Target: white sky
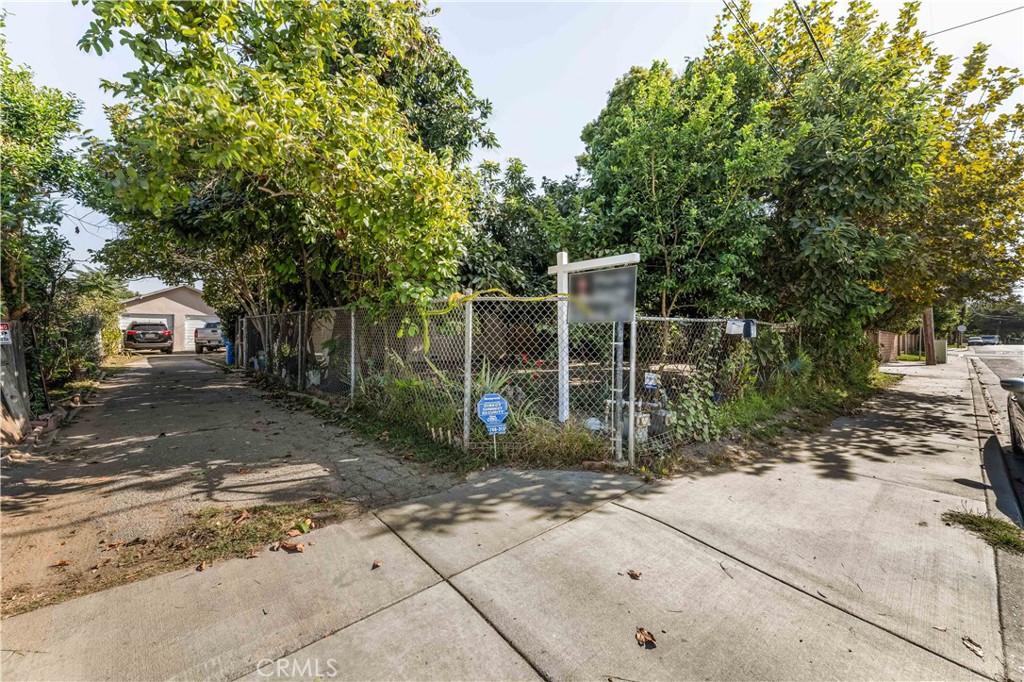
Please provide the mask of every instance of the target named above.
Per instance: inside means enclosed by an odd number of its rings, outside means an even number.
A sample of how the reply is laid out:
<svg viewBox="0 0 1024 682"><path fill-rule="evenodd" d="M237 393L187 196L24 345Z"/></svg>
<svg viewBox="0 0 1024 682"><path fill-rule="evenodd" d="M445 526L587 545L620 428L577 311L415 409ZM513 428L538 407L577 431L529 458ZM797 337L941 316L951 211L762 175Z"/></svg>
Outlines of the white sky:
<svg viewBox="0 0 1024 682"><path fill-rule="evenodd" d="M502 148L477 154L478 160L521 157L537 180L542 176L557 178L575 172L575 156L584 151L579 136L583 126L598 115L615 80L633 65L649 65L654 59L665 59L673 66L682 66L684 58L698 56L722 6L722 2L442 2L435 22L442 32L443 42L468 69L478 95L492 100L494 111L490 124ZM91 8L68 3L1 0L0 5L9 12L6 29L11 57L34 70L36 82L73 92L85 103L82 125L103 136L108 131L102 107L112 101L100 88L100 78L115 79L132 66L132 56L119 48L101 57L79 51L76 44L91 19ZM991 44L992 63L1024 69L1024 10L936 36L933 41L943 51L958 57L968 54L977 41ZM924 0L919 17L922 29L933 32L1023 5L1024 1ZM78 223L82 233L74 234L74 221L67 219L61 229L76 249L75 258L88 259L88 250L97 248L113 233L102 217L75 206L69 210L93 225ZM896 18L900 2L874 2L884 20ZM163 286L159 281L149 279L130 283L132 288L143 293ZM765 17L780 1L754 3L755 20Z"/></svg>

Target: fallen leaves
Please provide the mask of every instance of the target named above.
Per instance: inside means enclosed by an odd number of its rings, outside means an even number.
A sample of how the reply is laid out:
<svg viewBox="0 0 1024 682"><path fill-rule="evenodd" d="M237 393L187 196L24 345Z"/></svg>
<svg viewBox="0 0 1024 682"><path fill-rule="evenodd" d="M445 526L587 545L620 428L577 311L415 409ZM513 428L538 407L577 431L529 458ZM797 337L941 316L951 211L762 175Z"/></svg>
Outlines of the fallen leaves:
<svg viewBox="0 0 1024 682"><path fill-rule="evenodd" d="M627 570L627 574L631 579L636 580L642 580L642 572L639 572L632 569Z"/></svg>
<svg viewBox="0 0 1024 682"><path fill-rule="evenodd" d="M302 553L306 550L304 544L300 543L293 543L282 541L279 544L280 549L282 549L290 553Z"/></svg>
<svg viewBox="0 0 1024 682"><path fill-rule="evenodd" d="M199 572L205 571L208 565L208 561L204 560L196 567L196 571Z"/></svg>
<svg viewBox="0 0 1024 682"><path fill-rule="evenodd" d="M247 510L243 510L233 521L236 525L246 520L251 518L251 513Z"/></svg>
<svg viewBox="0 0 1024 682"><path fill-rule="evenodd" d="M291 537L296 537L302 534L302 531L301 531L297 529L292 529L287 531L287 534Z"/></svg>
<svg viewBox="0 0 1024 682"><path fill-rule="evenodd" d="M383 565L381 560L376 560L372 563L371 570L375 570L379 568Z"/></svg>
<svg viewBox="0 0 1024 682"><path fill-rule="evenodd" d="M248 468L244 467L240 467L239 469L238 467L237 473L242 474L246 474L251 473L252 470Z"/></svg>
<svg viewBox="0 0 1024 682"><path fill-rule="evenodd" d="M71 562L67 560L62 559L51 565L51 568L61 568L69 566Z"/></svg>
<svg viewBox="0 0 1024 682"><path fill-rule="evenodd" d="M656 639L652 633L643 627L637 627L635 637L638 645L647 649L657 648Z"/></svg>
<svg viewBox="0 0 1024 682"><path fill-rule="evenodd" d="M984 657L983 647L969 637L965 635L962 639L963 644L973 653L980 658Z"/></svg>

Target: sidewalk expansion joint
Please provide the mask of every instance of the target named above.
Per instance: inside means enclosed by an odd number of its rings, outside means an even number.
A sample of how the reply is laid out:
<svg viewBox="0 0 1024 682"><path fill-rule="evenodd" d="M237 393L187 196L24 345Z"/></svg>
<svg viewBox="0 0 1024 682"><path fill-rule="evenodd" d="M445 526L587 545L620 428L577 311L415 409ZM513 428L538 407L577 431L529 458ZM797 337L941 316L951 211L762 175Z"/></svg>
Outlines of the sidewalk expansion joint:
<svg viewBox="0 0 1024 682"><path fill-rule="evenodd" d="M649 519L666 527L754 571L824 604L870 626L878 629L911 645L968 671L990 680L997 680L993 676L935 651L884 626L866 618L803 588L775 575L770 572L755 565L667 522L645 513L620 504L616 501L612 503L621 508Z"/></svg>
<svg viewBox="0 0 1024 682"><path fill-rule="evenodd" d="M441 579L422 589L416 591L378 608L367 613L355 620L335 630L330 631L328 636L332 636L382 612L397 605L402 603L443 582ZM273 660L280 660L299 652L327 637L322 637L294 649L287 650L279 656ZM261 668L257 667L232 679L232 682L236 682L250 676L254 672L258 671Z"/></svg>
<svg viewBox="0 0 1024 682"><path fill-rule="evenodd" d="M539 677L547 682L551 682L551 678L542 671L506 634L457 587L449 579L444 577L440 572L393 528L378 516L376 512L371 513L416 556L438 576L439 582L447 585L476 612L487 625L518 655L522 658ZM432 587L440 583L433 583Z"/></svg>

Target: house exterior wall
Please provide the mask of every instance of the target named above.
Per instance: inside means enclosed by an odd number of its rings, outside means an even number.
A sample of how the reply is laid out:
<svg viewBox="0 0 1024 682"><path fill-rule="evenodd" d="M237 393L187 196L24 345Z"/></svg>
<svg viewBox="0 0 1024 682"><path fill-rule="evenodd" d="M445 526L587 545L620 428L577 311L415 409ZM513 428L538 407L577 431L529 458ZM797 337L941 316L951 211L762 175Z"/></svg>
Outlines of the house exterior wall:
<svg viewBox="0 0 1024 682"><path fill-rule="evenodd" d="M181 351L192 347L191 340L186 338L186 315L198 315L215 317L216 313L202 298L200 293L188 287L184 286L140 297L124 303L121 314L148 316L173 315L174 351Z"/></svg>

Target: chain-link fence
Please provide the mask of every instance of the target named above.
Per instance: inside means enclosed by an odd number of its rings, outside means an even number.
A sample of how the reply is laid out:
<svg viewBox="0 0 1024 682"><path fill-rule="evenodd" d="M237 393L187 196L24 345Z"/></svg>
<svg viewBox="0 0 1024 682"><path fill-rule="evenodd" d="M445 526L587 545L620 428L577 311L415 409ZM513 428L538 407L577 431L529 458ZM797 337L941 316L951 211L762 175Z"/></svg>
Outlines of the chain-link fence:
<svg viewBox="0 0 1024 682"><path fill-rule="evenodd" d="M608 457L628 452L630 403L635 426L634 443L637 452L659 452L700 437L701 414L737 392L742 384L786 354L783 350L757 360L758 348L773 348L786 330L761 323L758 338L748 341L726 320L696 320L676 318L638 318L634 330L624 323L565 324L559 336L559 298L525 299L474 297L452 307L441 301L425 316L415 307L378 316L362 311L339 308L248 317L241 324L238 364L294 387L366 404L381 418L411 427L433 440L470 451L518 451L570 430ZM487 394L500 394L509 404L501 435L493 435L476 413L478 402Z"/></svg>
<svg viewBox="0 0 1024 682"><path fill-rule="evenodd" d="M781 373L791 369L799 341L794 329L787 325L740 320L637 317L635 343L637 371L633 373L632 398L635 412L633 420L636 431L633 435L635 452L651 455L663 454L682 444L709 439L716 410L722 403L759 384L769 384Z"/></svg>

